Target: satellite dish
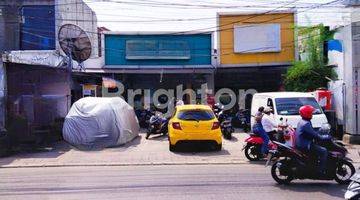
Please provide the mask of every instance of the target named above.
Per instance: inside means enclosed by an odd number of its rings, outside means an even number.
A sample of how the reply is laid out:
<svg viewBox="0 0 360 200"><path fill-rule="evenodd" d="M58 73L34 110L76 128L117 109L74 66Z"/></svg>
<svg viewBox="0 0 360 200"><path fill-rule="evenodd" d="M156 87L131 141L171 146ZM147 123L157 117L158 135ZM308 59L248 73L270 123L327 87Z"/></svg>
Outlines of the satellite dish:
<svg viewBox="0 0 360 200"><path fill-rule="evenodd" d="M61 49L64 51L67 56L76 61L80 64L89 58L91 54L91 43L89 38L84 30L77 26L72 24L64 24L66 25L62 25L58 33L58 38Z"/></svg>

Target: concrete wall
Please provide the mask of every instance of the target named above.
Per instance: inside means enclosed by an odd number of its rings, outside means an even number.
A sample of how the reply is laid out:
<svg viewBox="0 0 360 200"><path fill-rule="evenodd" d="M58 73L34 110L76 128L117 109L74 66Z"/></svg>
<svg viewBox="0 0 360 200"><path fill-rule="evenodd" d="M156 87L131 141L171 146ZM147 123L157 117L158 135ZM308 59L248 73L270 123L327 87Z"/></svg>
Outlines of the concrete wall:
<svg viewBox="0 0 360 200"><path fill-rule="evenodd" d="M334 105L337 112L339 121L343 120L346 133L352 135L360 135L360 109L359 111L360 99L359 95L360 89L360 84L359 82L360 72L360 17L359 13L360 7L352 9L351 19L352 23L339 29L338 33L335 35L335 39L338 39L342 42L343 52L329 52L329 64L338 66L335 68L338 75L338 81L329 84L334 96ZM343 111L343 116L338 113Z"/></svg>
<svg viewBox="0 0 360 200"><path fill-rule="evenodd" d="M56 12L56 29L55 33L57 34L61 26L65 24L73 24L78 26L84 30L90 39L92 43L92 52L91 57L93 58L98 57L98 47L97 18L94 12L81 0L55 0L56 4L55 10ZM60 49L59 45L57 40L56 44L58 49Z"/></svg>
<svg viewBox="0 0 360 200"><path fill-rule="evenodd" d="M360 94L360 43L360 9L358 9L354 13L354 19L359 20L359 21L353 22L352 25L352 33L353 55L352 60L353 64L353 76L353 94L354 114L353 122L354 124L354 133L360 136Z"/></svg>
<svg viewBox="0 0 360 200"><path fill-rule="evenodd" d="M0 3L0 126L5 128L6 105L5 107L6 85L6 73L4 65L2 61L2 56L1 56L4 51L13 50L19 50L19 42L20 18L18 15L14 15L14 13L17 13L20 5L22 1L12 0L2 0Z"/></svg>
<svg viewBox="0 0 360 200"><path fill-rule="evenodd" d="M18 15L14 15L14 13L18 13L19 7L21 2L20 1L6 0L0 2L0 53L1 53L6 50L18 50L19 48L19 42L20 18Z"/></svg>
<svg viewBox="0 0 360 200"><path fill-rule="evenodd" d="M65 24L74 24L78 26L84 30L89 38L92 44L92 53L90 58L83 63L84 69L101 69L104 65L104 56L99 58L98 53L99 49L98 44L97 19L95 14L88 5L87 5L81 0L55 0L56 4L55 11L56 9L56 34L57 34L61 26ZM58 41L56 43L58 49L64 54L59 46ZM100 49L103 51L105 49ZM75 61L75 66L77 65ZM101 54L104 55L104 52ZM104 42L101 43L104 44Z"/></svg>

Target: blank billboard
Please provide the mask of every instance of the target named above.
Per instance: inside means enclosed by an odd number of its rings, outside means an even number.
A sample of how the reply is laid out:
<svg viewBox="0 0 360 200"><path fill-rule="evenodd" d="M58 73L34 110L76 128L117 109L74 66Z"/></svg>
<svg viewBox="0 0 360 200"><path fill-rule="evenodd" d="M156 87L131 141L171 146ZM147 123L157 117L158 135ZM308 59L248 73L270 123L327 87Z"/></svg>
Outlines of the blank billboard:
<svg viewBox="0 0 360 200"><path fill-rule="evenodd" d="M259 25L244 25L240 26L236 25L234 27L234 53L248 53L271 52L280 52L281 50L280 24L263 24Z"/></svg>

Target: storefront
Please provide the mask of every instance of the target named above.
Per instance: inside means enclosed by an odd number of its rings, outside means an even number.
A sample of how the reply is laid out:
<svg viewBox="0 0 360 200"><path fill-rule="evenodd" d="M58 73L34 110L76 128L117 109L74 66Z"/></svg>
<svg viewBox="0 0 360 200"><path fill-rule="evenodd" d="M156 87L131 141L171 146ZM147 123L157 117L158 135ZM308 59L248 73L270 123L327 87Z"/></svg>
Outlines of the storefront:
<svg viewBox="0 0 360 200"><path fill-rule="evenodd" d="M58 140L61 136L61 126L64 118L69 110L71 103L70 83L69 78L69 72L64 69L58 69L44 66L36 65L13 63L6 63L7 80L6 81L7 89L6 108L7 106L6 119L6 127L11 138L16 139L15 143L34 142L40 142L45 139L50 140Z"/></svg>
<svg viewBox="0 0 360 200"><path fill-rule="evenodd" d="M201 84L206 84L209 89L214 88L214 82L213 78L215 69L212 53L212 34L207 33L203 33L176 35L165 33L127 33L107 32L104 37L105 45L105 66L101 69L90 69L86 71L99 74L110 74L110 78L120 82L125 86L125 98L128 97L126 93L128 89L137 90L135 89L145 90L149 90L151 97L157 89L174 90L175 94L177 89L180 87L184 90L189 89L196 91L201 88ZM136 98L145 98L140 95ZM189 100L185 96L183 100Z"/></svg>
<svg viewBox="0 0 360 200"><path fill-rule="evenodd" d="M295 19L295 14L292 12L282 12L262 13L218 13L218 26L222 27L218 35L218 44L217 48L219 55L217 71L215 75L215 83L216 89L223 88L229 88L233 90L248 90L252 89L258 92L265 92L278 91L283 89L283 76L288 68L296 58L294 29Z"/></svg>

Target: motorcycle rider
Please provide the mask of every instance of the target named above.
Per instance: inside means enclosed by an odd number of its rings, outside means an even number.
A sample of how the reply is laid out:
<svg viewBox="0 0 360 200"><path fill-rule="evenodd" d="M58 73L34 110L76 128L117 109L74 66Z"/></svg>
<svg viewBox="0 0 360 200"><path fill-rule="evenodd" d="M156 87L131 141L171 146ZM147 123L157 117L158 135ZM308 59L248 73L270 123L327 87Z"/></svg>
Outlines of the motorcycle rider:
<svg viewBox="0 0 360 200"><path fill-rule="evenodd" d="M327 149L318 145L314 143L314 140L321 140L326 139L329 137L320 135L319 133L314 130L311 121L313 114L313 113L315 109L310 105L304 105L306 106L302 106L299 110L300 115L302 118L299 122L297 126L296 133L296 148L303 152L315 154L318 157L319 161L319 171L323 176L326 172L326 165L328 153Z"/></svg>
<svg viewBox="0 0 360 200"><path fill-rule="evenodd" d="M255 115L255 123L253 126L253 132L258 135L263 139L263 142L261 148L261 153L266 157L267 152L268 154L268 149L269 137L265 130L264 129L261 122L262 120L264 107L260 106L262 107L259 107L258 111Z"/></svg>
<svg viewBox="0 0 360 200"><path fill-rule="evenodd" d="M262 123L263 128L270 138L274 139L274 135L277 133L276 130L278 127L278 126L275 120L273 115L272 114L272 108L270 107L266 107L263 112L264 112L264 114L261 120L261 125Z"/></svg>

